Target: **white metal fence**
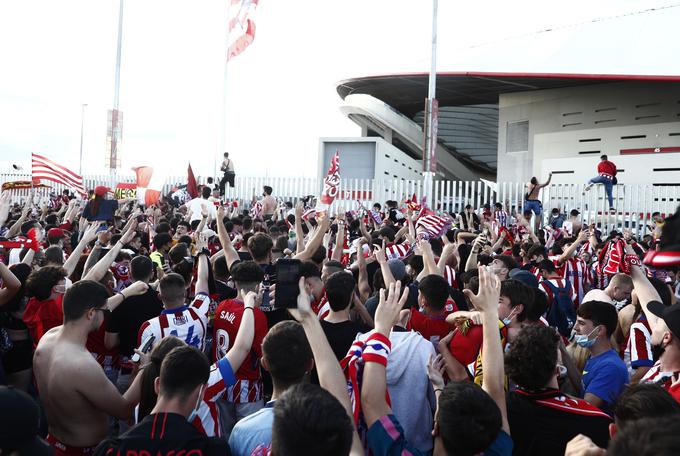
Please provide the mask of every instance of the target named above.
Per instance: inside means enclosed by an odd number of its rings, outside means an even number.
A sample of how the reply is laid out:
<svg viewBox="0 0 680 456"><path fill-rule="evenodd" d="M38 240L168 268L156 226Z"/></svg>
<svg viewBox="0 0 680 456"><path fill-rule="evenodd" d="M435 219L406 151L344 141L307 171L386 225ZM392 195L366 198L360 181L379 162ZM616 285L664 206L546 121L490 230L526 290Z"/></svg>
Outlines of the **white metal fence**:
<svg viewBox="0 0 680 456"><path fill-rule="evenodd" d="M673 214L680 203L680 186L656 186L652 184L622 184L614 186L614 205L617 213L610 213L603 185L594 186L587 194L583 194L584 184L554 184L540 191L546 217L555 206L565 213L578 208L584 221L608 229L630 228L637 233L644 234L652 213L657 212L667 215ZM433 211L460 213L468 203L476 208L497 202L503 203L512 211L521 212L524 202L524 184L505 182L499 183L493 188L480 181L435 181L433 185ZM343 179L333 208L356 209L359 202L369 208L374 202L383 203L388 200L403 201L415 194L419 201L423 196L422 181L389 179L380 180L360 179ZM253 197L260 197L264 184L273 187L273 195L285 201L296 201L305 195L318 195L322 186L322 180L317 178L287 178L243 177L237 176L234 188L226 187L226 198L239 201L242 207L249 207ZM85 188L93 188L97 185L106 185L113 188L117 183L134 182L134 176L130 175L84 176ZM186 183L186 177L174 176L168 178L164 189L166 194L174 185ZM38 191L42 198L47 198L51 192L61 192L65 186L47 182L52 188ZM30 180L30 175L2 174L0 181ZM29 190L12 190L14 201L22 201L28 194Z"/></svg>

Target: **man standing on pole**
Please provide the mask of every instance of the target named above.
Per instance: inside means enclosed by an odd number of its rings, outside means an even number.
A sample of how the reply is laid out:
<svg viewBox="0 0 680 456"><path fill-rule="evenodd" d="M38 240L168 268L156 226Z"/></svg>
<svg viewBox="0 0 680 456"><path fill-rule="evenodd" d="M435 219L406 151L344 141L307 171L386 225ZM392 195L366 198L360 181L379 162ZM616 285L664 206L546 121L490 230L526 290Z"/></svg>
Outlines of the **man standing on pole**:
<svg viewBox="0 0 680 456"><path fill-rule="evenodd" d="M234 186L235 174L234 170L233 161L229 157L229 153L225 151L223 161L221 165L221 170L224 174L221 180L219 185L220 191L220 195L224 197L225 189L225 185L227 181L232 189Z"/></svg>
<svg viewBox="0 0 680 456"><path fill-rule="evenodd" d="M600 158L600 162L597 167L598 175L590 180L584 189L583 194L590 190L592 186L599 183L604 185L608 200L610 209L610 211L615 211L613 204L613 197L612 193L613 187L617 182L616 176L617 172L616 166L613 162L609 161L607 155L602 155Z"/></svg>

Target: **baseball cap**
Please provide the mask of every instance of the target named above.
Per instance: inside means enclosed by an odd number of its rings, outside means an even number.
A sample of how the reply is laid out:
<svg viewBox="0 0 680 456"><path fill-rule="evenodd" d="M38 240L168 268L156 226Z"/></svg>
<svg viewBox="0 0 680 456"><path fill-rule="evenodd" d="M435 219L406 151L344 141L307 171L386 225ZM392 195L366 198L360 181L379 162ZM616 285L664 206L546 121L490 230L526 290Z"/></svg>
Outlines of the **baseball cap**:
<svg viewBox="0 0 680 456"><path fill-rule="evenodd" d="M21 454L41 456L46 455L51 455L52 451L48 444L37 436L40 422L40 414L38 406L29 395L12 387L0 386L0 408L3 412L0 416L0 448L9 448L17 450Z"/></svg>
<svg viewBox="0 0 680 456"><path fill-rule="evenodd" d="M670 306L665 306L661 301L652 301L648 303L647 307L650 312L660 318L663 319L666 324L675 337L680 338L680 303Z"/></svg>
<svg viewBox="0 0 680 456"><path fill-rule="evenodd" d="M52 228L48 230L47 234L47 238L62 238L66 236L64 230L63 230L59 228Z"/></svg>
<svg viewBox="0 0 680 456"><path fill-rule="evenodd" d="M403 280L406 273L405 265L403 261L399 259L391 259L387 263L392 274L395 280Z"/></svg>
<svg viewBox="0 0 680 456"><path fill-rule="evenodd" d="M94 194L98 196L105 196L110 190L110 188L105 186L97 186L94 190Z"/></svg>
<svg viewBox="0 0 680 456"><path fill-rule="evenodd" d="M580 211L576 210L578 209L574 209L572 210L571 210L570 214L571 216L575 216L580 215Z"/></svg>
<svg viewBox="0 0 680 456"><path fill-rule="evenodd" d="M538 280L534 274L527 270L523 270L518 268L514 268L509 273L509 278L519 281L530 287L535 289L538 288L539 284Z"/></svg>

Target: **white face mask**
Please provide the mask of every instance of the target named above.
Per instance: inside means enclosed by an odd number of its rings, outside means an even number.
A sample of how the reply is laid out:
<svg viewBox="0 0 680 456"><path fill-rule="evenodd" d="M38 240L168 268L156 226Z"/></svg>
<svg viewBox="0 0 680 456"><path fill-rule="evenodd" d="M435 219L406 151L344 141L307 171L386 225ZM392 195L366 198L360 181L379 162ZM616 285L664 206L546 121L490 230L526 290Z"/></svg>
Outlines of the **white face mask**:
<svg viewBox="0 0 680 456"><path fill-rule="evenodd" d="M187 420L191 424L198 414L198 411L200 407L201 402L203 398L204 389L202 385L199 391L199 392L195 408L192 411L187 419Z"/></svg>

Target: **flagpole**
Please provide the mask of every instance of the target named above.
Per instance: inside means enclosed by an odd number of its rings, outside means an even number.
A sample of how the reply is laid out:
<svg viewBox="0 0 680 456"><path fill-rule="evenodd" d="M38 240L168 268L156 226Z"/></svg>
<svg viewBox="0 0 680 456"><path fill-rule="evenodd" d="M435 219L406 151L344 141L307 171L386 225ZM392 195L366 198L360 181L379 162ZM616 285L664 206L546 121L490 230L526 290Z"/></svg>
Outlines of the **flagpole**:
<svg viewBox="0 0 680 456"><path fill-rule="evenodd" d="M214 179L218 178L217 170L218 156L226 152L227 118L228 70L229 56L229 21L231 4L231 0L227 0L226 30L225 39L224 65L223 72L223 87L222 110L221 126L219 150L216 151L214 159Z"/></svg>
<svg viewBox="0 0 680 456"><path fill-rule="evenodd" d="M423 192L427 199L428 208L436 209L433 205L432 191L433 189L433 178L436 167L437 124L437 113L438 109L436 99L436 64L437 42L437 22L438 0L433 0L432 17L431 56L431 64L429 78L428 97L425 104L424 135L423 162Z"/></svg>

